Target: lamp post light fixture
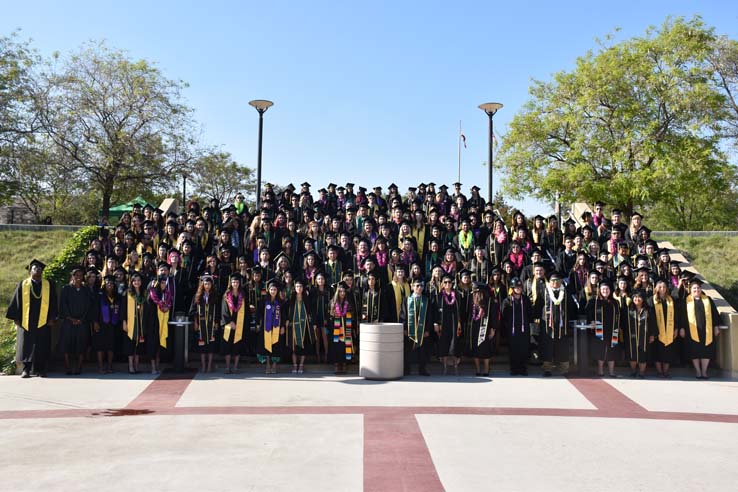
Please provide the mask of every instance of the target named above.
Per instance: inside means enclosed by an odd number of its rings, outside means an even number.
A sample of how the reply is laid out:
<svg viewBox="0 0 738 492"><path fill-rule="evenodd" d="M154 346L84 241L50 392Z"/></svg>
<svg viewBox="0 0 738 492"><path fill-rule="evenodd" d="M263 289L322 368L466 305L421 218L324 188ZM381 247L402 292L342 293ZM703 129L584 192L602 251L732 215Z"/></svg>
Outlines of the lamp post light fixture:
<svg viewBox="0 0 738 492"><path fill-rule="evenodd" d="M493 203L494 196L493 185L493 144L494 140L493 123L493 117L499 109L503 107L503 104L494 102L490 102L477 106L487 114L489 119L488 153L488 203Z"/></svg>
<svg viewBox="0 0 738 492"><path fill-rule="evenodd" d="M249 105L253 106L258 111L259 115L258 145L257 166L257 187L256 206L257 212L261 209L261 193L262 171L262 142L263 120L263 115L273 104L273 102L266 100L258 100L249 101Z"/></svg>

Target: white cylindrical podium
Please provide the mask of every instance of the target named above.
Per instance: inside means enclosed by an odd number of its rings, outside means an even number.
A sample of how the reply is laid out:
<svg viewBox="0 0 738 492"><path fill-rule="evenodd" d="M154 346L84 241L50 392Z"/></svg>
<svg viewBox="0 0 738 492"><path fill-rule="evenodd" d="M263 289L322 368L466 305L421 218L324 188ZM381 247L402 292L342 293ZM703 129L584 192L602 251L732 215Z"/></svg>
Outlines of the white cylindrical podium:
<svg viewBox="0 0 738 492"><path fill-rule="evenodd" d="M403 325L399 323L362 323L360 330L360 363L359 376L367 379L378 380L388 380L402 378L404 371L404 344Z"/></svg>

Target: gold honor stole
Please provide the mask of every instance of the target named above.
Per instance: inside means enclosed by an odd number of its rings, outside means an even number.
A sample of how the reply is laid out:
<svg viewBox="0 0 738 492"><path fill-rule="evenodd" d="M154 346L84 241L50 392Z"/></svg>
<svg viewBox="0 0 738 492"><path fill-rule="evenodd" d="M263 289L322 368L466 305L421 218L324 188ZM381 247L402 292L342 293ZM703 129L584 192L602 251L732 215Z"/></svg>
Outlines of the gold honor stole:
<svg viewBox="0 0 738 492"><path fill-rule="evenodd" d="M264 338L264 347L267 352L272 353L272 346L278 343L280 334L281 318L281 312L276 315L277 320L276 325L271 326L271 331L266 331L266 321L265 319ZM269 312L273 309L279 309L279 303L275 303L273 307L269 302L265 306L265 311L268 307ZM266 315L270 316L274 315L270 312Z"/></svg>
<svg viewBox="0 0 738 492"><path fill-rule="evenodd" d="M412 295L407 298L408 314L408 336L412 341L421 346L423 342L424 337L426 317L427 313L428 301L421 296L416 298L416 297Z"/></svg>
<svg viewBox="0 0 738 492"><path fill-rule="evenodd" d="M21 292L22 298L22 316L21 325L25 331L29 331L30 303L32 280L28 278L22 282L22 288ZM40 328L46 326L50 302L50 282L45 279L41 279L41 303L37 328Z"/></svg>
<svg viewBox="0 0 738 492"><path fill-rule="evenodd" d="M169 322L170 311L163 312L157 305L157 313L159 324L159 336L160 346L166 349L167 348L168 328L168 320Z"/></svg>
<svg viewBox="0 0 738 492"><path fill-rule="evenodd" d="M139 339L143 328L141 321L140 311L142 308L142 304L137 304L135 296L130 292L128 293L127 316L127 335L130 340L134 340L134 332L137 321L139 325Z"/></svg>
<svg viewBox="0 0 738 492"><path fill-rule="evenodd" d="M687 315L690 332L690 336L693 341L700 342L697 329L695 308L694 304L694 300L691 294L686 297L687 309ZM712 332L713 328L712 321L712 315L710 302L706 295L702 294L701 299L704 307L706 324L706 337L705 344L706 346L711 344L713 340L713 336Z"/></svg>
<svg viewBox="0 0 738 492"><path fill-rule="evenodd" d="M666 346L670 345L674 339L674 306L673 299L667 298L665 301L667 308L666 321L664 318L664 313L659 299L657 295L653 297L656 314L656 321L659 334L658 337L659 341Z"/></svg>
<svg viewBox="0 0 738 492"><path fill-rule="evenodd" d="M399 322L402 303L405 296L405 291L404 286L399 284L395 281L392 281L391 284L393 288L396 308L396 313L397 319Z"/></svg>
<svg viewBox="0 0 738 492"><path fill-rule="evenodd" d="M233 344L240 342L243 336L244 316L245 311L246 299L244 298L237 312L236 319L236 324L234 340ZM228 341L230 339L231 329L230 323L225 325L224 330L223 337L224 341Z"/></svg>

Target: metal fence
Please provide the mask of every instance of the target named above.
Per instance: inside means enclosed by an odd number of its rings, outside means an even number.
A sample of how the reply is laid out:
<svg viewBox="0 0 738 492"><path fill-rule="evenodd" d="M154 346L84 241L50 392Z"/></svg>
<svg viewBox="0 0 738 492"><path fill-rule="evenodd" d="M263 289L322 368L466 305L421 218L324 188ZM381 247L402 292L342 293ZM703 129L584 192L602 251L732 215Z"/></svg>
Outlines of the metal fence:
<svg viewBox="0 0 738 492"><path fill-rule="evenodd" d="M0 231L48 231L59 230L76 231L86 226L83 225L52 225L30 224L0 224Z"/></svg>

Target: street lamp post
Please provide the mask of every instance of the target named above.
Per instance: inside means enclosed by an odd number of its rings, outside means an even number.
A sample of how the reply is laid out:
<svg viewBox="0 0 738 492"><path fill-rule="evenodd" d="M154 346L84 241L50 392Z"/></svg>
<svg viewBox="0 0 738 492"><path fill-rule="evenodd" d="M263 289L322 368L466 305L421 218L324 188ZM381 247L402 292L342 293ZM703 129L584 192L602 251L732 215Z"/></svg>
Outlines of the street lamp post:
<svg viewBox="0 0 738 492"><path fill-rule="evenodd" d="M253 100L248 103L257 110L259 114L258 148L257 163L257 195L256 197L257 211L260 210L261 206L262 158L262 141L263 119L263 115L267 110L267 109L273 105L273 102L266 100Z"/></svg>
<svg viewBox="0 0 738 492"><path fill-rule="evenodd" d="M483 110L489 117L489 130L488 143L489 147L488 152L488 203L493 203L494 196L493 187L493 143L494 139L493 126L493 117L498 110L504 106L500 103L491 102L479 105L479 108Z"/></svg>

